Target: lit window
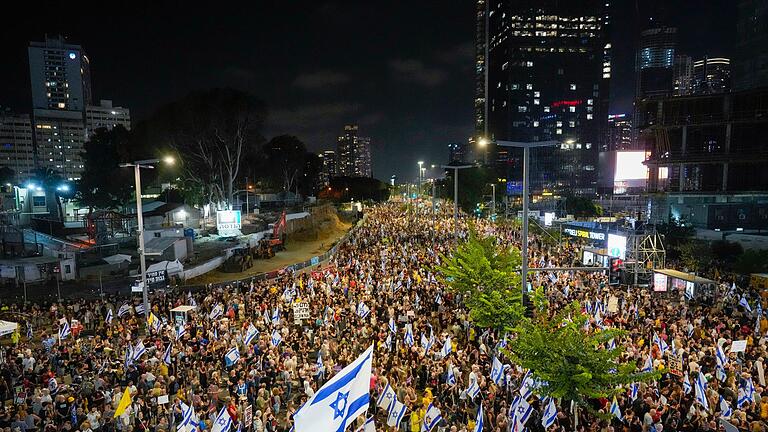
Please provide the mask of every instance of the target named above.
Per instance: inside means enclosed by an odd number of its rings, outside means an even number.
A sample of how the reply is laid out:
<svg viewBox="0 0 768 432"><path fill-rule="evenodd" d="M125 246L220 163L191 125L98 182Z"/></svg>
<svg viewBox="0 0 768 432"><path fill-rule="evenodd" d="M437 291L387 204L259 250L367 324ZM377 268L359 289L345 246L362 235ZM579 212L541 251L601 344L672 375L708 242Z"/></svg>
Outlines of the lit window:
<svg viewBox="0 0 768 432"><path fill-rule="evenodd" d="M582 148L582 144L580 143L576 143L576 149L580 149Z"/></svg>
<svg viewBox="0 0 768 432"><path fill-rule="evenodd" d="M576 107L574 106L569 106L569 112L574 113L576 111Z"/></svg>
<svg viewBox="0 0 768 432"><path fill-rule="evenodd" d="M562 129L558 129L560 128L556 129L556 134L560 135L561 133L562 135Z"/></svg>
<svg viewBox="0 0 768 432"><path fill-rule="evenodd" d="M585 146L586 149L591 149L592 145L591 143L586 143Z"/></svg>
<svg viewBox="0 0 768 432"><path fill-rule="evenodd" d="M593 99L588 99L587 101L587 105L593 105Z"/></svg>
<svg viewBox="0 0 768 432"><path fill-rule="evenodd" d="M593 114L590 113L586 115L587 120L592 120L593 118Z"/></svg>
<svg viewBox="0 0 768 432"><path fill-rule="evenodd" d="M557 121L556 124L557 127L562 127L562 123L563 125L562 121Z"/></svg>
<svg viewBox="0 0 768 432"><path fill-rule="evenodd" d="M527 107L525 106L518 106L518 112L527 112Z"/></svg>
<svg viewBox="0 0 768 432"><path fill-rule="evenodd" d="M535 91L534 93L534 97L540 97L540 93L539 91Z"/></svg>
<svg viewBox="0 0 768 432"><path fill-rule="evenodd" d="M534 105L538 105L540 104L540 100L538 99L534 99L533 101Z"/></svg>
<svg viewBox="0 0 768 432"><path fill-rule="evenodd" d="M570 90L576 90L576 84L571 83L570 86Z"/></svg>
<svg viewBox="0 0 768 432"><path fill-rule="evenodd" d="M526 89L528 90L532 90L533 85L531 84L526 84Z"/></svg>
<svg viewBox="0 0 768 432"><path fill-rule="evenodd" d="M519 88L518 84L511 84L510 89L513 90L517 90Z"/></svg>
<svg viewBox="0 0 768 432"><path fill-rule="evenodd" d="M573 128L574 126L575 128L575 121L569 121L569 127Z"/></svg>
<svg viewBox="0 0 768 432"><path fill-rule="evenodd" d="M546 113L550 112L550 108L549 106L545 106L544 108L544 112L548 112Z"/></svg>
<svg viewBox="0 0 768 432"><path fill-rule="evenodd" d="M533 67L533 62L531 61L527 61L526 64L527 67Z"/></svg>
<svg viewBox="0 0 768 432"><path fill-rule="evenodd" d="M539 125L539 121L533 121L533 127L538 127Z"/></svg>

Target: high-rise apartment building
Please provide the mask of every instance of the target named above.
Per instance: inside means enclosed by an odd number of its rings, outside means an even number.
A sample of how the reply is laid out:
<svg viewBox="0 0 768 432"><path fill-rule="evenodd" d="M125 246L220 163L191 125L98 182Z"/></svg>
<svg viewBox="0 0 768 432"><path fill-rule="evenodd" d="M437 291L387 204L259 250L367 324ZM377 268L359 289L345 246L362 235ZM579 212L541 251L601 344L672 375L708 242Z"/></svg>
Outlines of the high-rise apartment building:
<svg viewBox="0 0 768 432"><path fill-rule="evenodd" d="M62 36L51 38L46 36L44 42L31 42L28 49L30 70L30 78L32 94L32 106L34 110L69 111L84 111L86 105L91 105L92 99L90 73L90 62L86 54L80 45L68 44Z"/></svg>
<svg viewBox="0 0 768 432"><path fill-rule="evenodd" d="M662 97L671 95L673 90L674 65L677 42L677 29L673 27L662 27L651 28L641 32L636 59L636 98L641 99L652 97Z"/></svg>
<svg viewBox="0 0 768 432"><path fill-rule="evenodd" d="M737 91L755 88L768 87L768 40L768 0L740 0L738 4L737 25L738 40L736 44L733 59L733 89Z"/></svg>
<svg viewBox="0 0 768 432"><path fill-rule="evenodd" d="M486 132L486 99L487 95L486 70L486 64L488 29L487 22L489 10L488 0L476 0L476 24L475 47L475 95L474 104L475 114L474 118L475 132L477 136L484 136Z"/></svg>
<svg viewBox="0 0 768 432"><path fill-rule="evenodd" d="M98 106L90 105L86 106L85 115L85 119L87 132L87 136L91 137L97 129L105 129L110 130L118 125L122 126L126 129L130 130L131 126L130 111L128 108L118 107L113 106L112 100L101 100Z"/></svg>
<svg viewBox="0 0 768 432"><path fill-rule="evenodd" d="M330 179L336 176L336 164L337 160L336 153L331 150L326 150L318 155L321 161L321 167L319 176L319 180L320 186L326 186L330 183Z"/></svg>
<svg viewBox="0 0 768 432"><path fill-rule="evenodd" d="M693 63L693 94L699 95L704 94L710 94L726 92L730 91L731 85L730 59L719 57L706 57Z"/></svg>
<svg viewBox="0 0 768 432"><path fill-rule="evenodd" d="M462 164L467 162L467 143L451 143L447 145L449 150L448 161L449 164Z"/></svg>
<svg viewBox="0 0 768 432"><path fill-rule="evenodd" d="M687 55L676 55L674 60L673 69L673 90L672 94L675 96L684 96L692 93L693 83L693 65L692 58Z"/></svg>
<svg viewBox="0 0 768 432"><path fill-rule="evenodd" d="M359 177L372 177L372 171L370 138L358 136L358 125L346 125L344 128L344 134L337 139L337 164L336 168L338 176Z"/></svg>
<svg viewBox="0 0 768 432"><path fill-rule="evenodd" d="M34 168L34 158L32 128L31 117L27 114L15 114L8 112L0 112L0 167L6 167L14 171L17 181L29 176Z"/></svg>
<svg viewBox="0 0 768 432"><path fill-rule="evenodd" d="M608 122L606 146L603 149L603 151L617 151L636 150L635 146L633 143L633 139L632 122L630 117L623 113L621 114L613 114L608 116Z"/></svg>
<svg viewBox="0 0 768 432"><path fill-rule="evenodd" d="M592 195L596 191L598 153L605 136L611 63L611 45L608 38L610 1L584 0L561 1L549 0L500 0L489 4L488 25L488 111L487 126L491 141L501 140L518 141L539 141L556 140L559 144L554 148L539 148L532 152L531 186L534 193L547 189ZM501 152L500 148L490 150L487 160L505 168L507 179L521 179L521 151Z"/></svg>

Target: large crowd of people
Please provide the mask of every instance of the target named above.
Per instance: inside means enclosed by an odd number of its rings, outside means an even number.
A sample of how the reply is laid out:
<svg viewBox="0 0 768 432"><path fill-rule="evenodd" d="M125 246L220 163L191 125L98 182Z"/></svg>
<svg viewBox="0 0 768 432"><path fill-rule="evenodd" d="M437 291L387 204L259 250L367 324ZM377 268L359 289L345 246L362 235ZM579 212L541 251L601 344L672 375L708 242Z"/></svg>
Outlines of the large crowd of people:
<svg viewBox="0 0 768 432"><path fill-rule="evenodd" d="M765 431L768 412L763 373L768 323L757 311L759 302L725 283L717 302L688 301L682 297L660 297L647 289L609 286L603 272L536 272L532 284L543 288L555 309L576 299L591 317L589 332L613 327L628 331L617 343L622 349L621 360L645 368L671 369L680 358L682 368L665 373L660 380L626 387L615 400L593 399L587 409L574 410L565 400L546 400L533 392L525 398L531 408L522 419L516 412L526 371L510 364L501 380L491 379L494 356L509 364L498 350L506 335L473 326L464 304L440 282L436 267L456 245L451 211L393 201L369 209L351 237L327 263L301 273L286 272L276 279L245 284L214 286L195 292L179 290L151 297L151 323L141 313L140 298L7 306L21 324L20 331L2 346L0 372L0 429L5 432L62 431L138 431L169 432L183 423L190 406L196 419L182 428L208 430L223 408L233 417L231 428L258 432L290 431L295 411L337 372L374 344L369 414L378 430L422 432L429 407L438 409L443 417L433 427L440 431L474 431L479 405L483 405L483 431L699 431L718 430L721 417L738 430ZM576 260L581 245L569 241L551 242L534 235L530 243L530 263L536 267L568 267ZM475 220L478 232L495 237L501 246L519 245L520 233L514 226ZM389 386L406 409L394 427L389 412L377 405L378 396ZM182 326L172 319L170 309L182 305L196 306ZM309 318L297 321L293 308L308 303ZM127 390L131 397L126 410L119 406ZM746 348L732 350L732 342L744 340ZM350 429L360 428L365 418L360 417ZM463 219L459 231L466 237L467 225ZM548 406L557 408L553 421ZM707 405L695 396L702 391Z"/></svg>

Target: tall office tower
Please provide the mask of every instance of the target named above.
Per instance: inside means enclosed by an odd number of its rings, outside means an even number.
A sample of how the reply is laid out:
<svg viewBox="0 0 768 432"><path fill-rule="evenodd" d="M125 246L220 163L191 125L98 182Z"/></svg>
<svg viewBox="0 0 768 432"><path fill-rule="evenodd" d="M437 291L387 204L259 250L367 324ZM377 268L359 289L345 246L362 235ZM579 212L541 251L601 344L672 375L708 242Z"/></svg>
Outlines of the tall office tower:
<svg viewBox="0 0 768 432"><path fill-rule="evenodd" d="M19 181L29 176L34 168L34 159L32 129L31 117L27 114L15 114L8 112L0 112L0 167L6 167L14 171L16 180Z"/></svg>
<svg viewBox="0 0 768 432"><path fill-rule="evenodd" d="M449 149L448 163L462 164L467 162L467 143L451 143L447 145Z"/></svg>
<svg viewBox="0 0 768 432"><path fill-rule="evenodd" d="M587 0L558 1L554 0L499 0L490 4L488 34L488 129L491 140L526 141L556 140L559 144L554 148L538 148L532 151L531 190L536 193L546 190L568 191L579 194L592 194L596 192L598 152L605 137L611 67L611 45L608 38L610 24L609 1ZM505 155L500 148L489 150L488 161L504 167L506 178L516 182L522 176L521 151L511 150Z"/></svg>
<svg viewBox="0 0 768 432"><path fill-rule="evenodd" d="M319 182L320 186L329 186L331 178L336 176L336 153L331 150L326 150L318 155L321 161L321 164L319 176Z"/></svg>
<svg viewBox="0 0 768 432"><path fill-rule="evenodd" d="M603 151L611 151L634 150L636 149L633 143L632 121L630 117L623 113L621 114L613 114L608 116L608 134L606 142L606 147L603 148Z"/></svg>
<svg viewBox="0 0 768 432"><path fill-rule="evenodd" d="M337 144L337 164L336 168L338 176L357 177L372 177L372 168L370 142L370 137L358 137L358 125L345 125L343 135L338 137Z"/></svg>
<svg viewBox="0 0 768 432"><path fill-rule="evenodd" d="M486 64L488 28L487 23L489 7L488 0L476 0L476 24L475 47L475 94L474 101L475 115L474 120L476 137L485 136L486 132L485 128L486 124L485 120L486 116L486 84Z"/></svg>
<svg viewBox="0 0 768 432"><path fill-rule="evenodd" d="M355 144L355 176L362 177L372 177L371 145L370 137L356 137Z"/></svg>
<svg viewBox="0 0 768 432"><path fill-rule="evenodd" d="M733 90L738 91L755 88L768 87L768 37L768 0L741 0L738 5L737 26L738 39L733 57Z"/></svg>
<svg viewBox="0 0 768 432"><path fill-rule="evenodd" d="M96 130L103 128L109 130L118 125L122 126L129 131L131 127L130 110L126 108L113 106L112 100L101 100L99 106L87 105L85 111L85 116L87 135L89 138L94 134Z"/></svg>
<svg viewBox="0 0 768 432"><path fill-rule="evenodd" d="M673 27L666 27L662 26L645 30L641 34L636 59L636 98L641 99L652 97L662 97L671 95L673 90L674 61L677 42L677 29Z"/></svg>
<svg viewBox="0 0 768 432"><path fill-rule="evenodd" d="M42 42L31 42L28 48L32 99L35 161L35 167L54 170L68 180L78 180L84 168L81 155L86 138L85 113L86 106L91 104L90 68L88 58L81 46L66 43L62 36L56 38L47 38Z"/></svg>
<svg viewBox="0 0 768 432"><path fill-rule="evenodd" d="M691 57L687 55L676 55L674 59L673 70L673 96L684 96L692 93L693 79L693 63Z"/></svg>
<svg viewBox="0 0 768 432"><path fill-rule="evenodd" d="M721 93L730 91L731 82L730 59L719 57L706 57L693 63L693 95Z"/></svg>

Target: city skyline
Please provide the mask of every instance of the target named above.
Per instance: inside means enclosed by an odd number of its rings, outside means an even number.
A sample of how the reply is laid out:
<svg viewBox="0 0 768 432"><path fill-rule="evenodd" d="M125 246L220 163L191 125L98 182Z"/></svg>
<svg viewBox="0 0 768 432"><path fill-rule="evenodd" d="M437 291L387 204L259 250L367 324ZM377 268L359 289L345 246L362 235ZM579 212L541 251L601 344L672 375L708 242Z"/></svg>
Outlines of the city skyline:
<svg viewBox="0 0 768 432"><path fill-rule="evenodd" d="M1 72L2 81L22 84L5 86L0 105L22 113L30 111L26 48L31 40L41 40L45 35L64 34L70 43L81 45L92 56L93 100L110 99L130 109L134 120L141 120L162 104L196 89L227 86L248 90L267 103L270 113L266 129L267 138L284 133L296 135L314 152L334 148L337 130L345 124L358 123L373 140L373 172L383 179L394 173L401 178L416 177L415 160L443 162L447 143L466 141L473 133L475 2L458 5L424 4L373 8L334 2L293 4L280 10L275 2L260 5L257 9L243 6L239 12L205 17L166 5L155 6L151 13L141 7L128 8L121 16L112 16L108 8L92 8L86 16L35 13L35 20L21 20L18 30L8 27L3 30L9 52L8 67ZM726 50L733 40L735 6L722 2L691 9L691 1L678 1L665 7L669 22L679 28L681 49L693 57L732 55ZM634 45L651 7L627 1L611 4L616 28L633 29L610 35L614 48L614 71L611 82L611 113L631 112L634 89ZM278 11L296 17L291 23L276 23L267 19ZM213 28L204 40L195 35L199 28ZM695 29L706 24L708 32L701 37ZM675 17L676 5L687 14ZM330 25L320 25L317 18L324 18ZM363 37L348 38L349 31ZM110 30L121 27L127 30L116 33ZM386 38L376 38L375 34L387 34Z"/></svg>

